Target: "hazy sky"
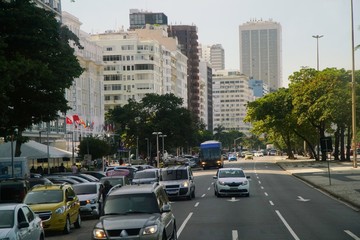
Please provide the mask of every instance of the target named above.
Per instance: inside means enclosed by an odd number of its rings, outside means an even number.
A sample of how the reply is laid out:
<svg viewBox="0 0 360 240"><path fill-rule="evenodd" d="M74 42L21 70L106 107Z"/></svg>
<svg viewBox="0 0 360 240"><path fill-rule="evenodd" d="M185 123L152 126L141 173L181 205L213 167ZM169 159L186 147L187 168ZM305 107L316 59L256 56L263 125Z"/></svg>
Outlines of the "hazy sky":
<svg viewBox="0 0 360 240"><path fill-rule="evenodd" d="M287 77L304 66L316 68L316 40L312 35L324 35L319 40L319 61L320 69L331 67L351 69L351 33L350 0L176 0L74 0L62 0L62 10L74 15L83 23L81 29L89 33L101 33L107 30L128 29L129 25L129 9L138 9L150 12L162 12L167 15L169 24L197 25L200 44L221 44L225 50L225 68L230 69L240 69L239 52L239 25L253 19L272 20L281 24L282 28L282 47L283 85L287 85ZM354 19L355 45L360 45L360 0L354 0ZM355 52L356 71L360 69L360 49Z"/></svg>

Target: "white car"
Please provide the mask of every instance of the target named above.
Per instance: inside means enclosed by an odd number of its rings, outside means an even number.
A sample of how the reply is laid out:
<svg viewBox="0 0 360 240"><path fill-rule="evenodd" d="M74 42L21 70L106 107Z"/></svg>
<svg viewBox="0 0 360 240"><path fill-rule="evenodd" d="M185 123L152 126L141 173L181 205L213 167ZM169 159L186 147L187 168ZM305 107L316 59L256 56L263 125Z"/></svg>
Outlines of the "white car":
<svg viewBox="0 0 360 240"><path fill-rule="evenodd" d="M264 155L262 151L257 151L259 152L255 152L254 155L256 157L263 157Z"/></svg>
<svg viewBox="0 0 360 240"><path fill-rule="evenodd" d="M21 203L5 203L0 205L0 239L17 240L17 239L28 240L44 240L45 238L44 230L42 224L42 220L30 209L28 205Z"/></svg>
<svg viewBox="0 0 360 240"><path fill-rule="evenodd" d="M95 217L96 218L100 217L101 212L102 192L103 187L102 183L98 182L89 182L87 183L82 183L74 184L73 187L75 192L79 199L80 203L80 214L83 216Z"/></svg>
<svg viewBox="0 0 360 240"><path fill-rule="evenodd" d="M242 168L222 168L217 171L217 175L213 177L216 181L214 185L214 192L215 196L220 197L220 196L239 195L243 195L248 197L250 194L250 176L246 176Z"/></svg>

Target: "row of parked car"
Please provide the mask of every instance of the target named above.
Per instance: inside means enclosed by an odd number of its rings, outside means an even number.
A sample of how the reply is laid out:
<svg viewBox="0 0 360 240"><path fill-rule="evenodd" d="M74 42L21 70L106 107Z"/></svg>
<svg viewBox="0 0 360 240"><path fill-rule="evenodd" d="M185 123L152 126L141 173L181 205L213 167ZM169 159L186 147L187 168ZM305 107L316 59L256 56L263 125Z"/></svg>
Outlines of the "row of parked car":
<svg viewBox="0 0 360 240"><path fill-rule="evenodd" d="M93 217L98 218L104 216L110 217L111 213L117 212L121 214L124 210L134 211L134 206L147 198L161 198L162 206L155 206L161 202L154 200L152 208L146 209L147 213L153 211L154 214L164 213L172 215L168 199L180 197L191 199L195 197L195 184L190 166L175 166L159 169L144 165L140 166L121 166L109 167L103 171L72 173L67 172L41 176L35 173L28 179L9 179L0 181L0 202L9 202L0 204L0 214L10 211L13 215L12 224L0 221L0 239L5 234L10 239L21 232L25 235L23 239L45 239L44 230L59 231L70 233L72 225L80 229L82 217ZM126 204L121 203L122 208L121 212L118 204L124 194L125 189L133 194L142 194L145 187L150 195L134 197L131 201ZM160 237L164 234L176 234L175 222L171 223L164 223L164 226L158 226L162 233L156 232ZM153 234L154 229L149 229L150 232L144 232L138 234ZM95 229L100 229L98 224ZM165 230L165 226L171 227ZM95 234L94 239L99 238ZM99 223L104 222L99 219ZM149 239L159 239L150 237ZM144 203L140 206L145 207ZM20 218L23 213L24 217Z"/></svg>

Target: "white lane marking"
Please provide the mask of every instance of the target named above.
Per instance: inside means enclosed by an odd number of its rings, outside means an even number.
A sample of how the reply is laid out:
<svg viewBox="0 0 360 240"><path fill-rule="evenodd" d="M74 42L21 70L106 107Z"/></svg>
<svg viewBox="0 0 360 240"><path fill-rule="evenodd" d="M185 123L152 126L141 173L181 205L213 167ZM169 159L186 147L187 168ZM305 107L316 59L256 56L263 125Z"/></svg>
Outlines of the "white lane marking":
<svg viewBox="0 0 360 240"><path fill-rule="evenodd" d="M304 199L304 198L300 196L299 195L297 200L299 201L306 202L311 200L309 199Z"/></svg>
<svg viewBox="0 0 360 240"><path fill-rule="evenodd" d="M239 240L238 235L238 231L236 230L232 230L232 240Z"/></svg>
<svg viewBox="0 0 360 240"><path fill-rule="evenodd" d="M206 194L203 194L201 197L203 197L201 198L205 197Z"/></svg>
<svg viewBox="0 0 360 240"><path fill-rule="evenodd" d="M261 184L261 181L258 181L259 184Z"/></svg>
<svg viewBox="0 0 360 240"><path fill-rule="evenodd" d="M263 185L262 187L261 185L261 189L264 189Z"/></svg>
<svg viewBox="0 0 360 240"><path fill-rule="evenodd" d="M191 217L193 213L194 212L190 212L189 214L180 227L177 232L177 235L178 239L181 233L185 227L185 226Z"/></svg>
<svg viewBox="0 0 360 240"><path fill-rule="evenodd" d="M360 240L360 237L359 237L354 234L349 230L344 230L345 234L346 233L354 239L356 240Z"/></svg>
<svg viewBox="0 0 360 240"><path fill-rule="evenodd" d="M196 208L199 204L199 203L198 201L195 205Z"/></svg>
<svg viewBox="0 0 360 240"><path fill-rule="evenodd" d="M277 209L276 212L279 217L288 230L291 234L295 240L300 240L300 239L292 229L285 219L283 217L279 211Z"/></svg>
<svg viewBox="0 0 360 240"><path fill-rule="evenodd" d="M211 189L210 186L207 190L209 191Z"/></svg>
<svg viewBox="0 0 360 240"><path fill-rule="evenodd" d="M271 200L269 201L270 205L274 206L274 204Z"/></svg>
<svg viewBox="0 0 360 240"><path fill-rule="evenodd" d="M267 192L263 193L266 195L264 196L268 196L268 193Z"/></svg>

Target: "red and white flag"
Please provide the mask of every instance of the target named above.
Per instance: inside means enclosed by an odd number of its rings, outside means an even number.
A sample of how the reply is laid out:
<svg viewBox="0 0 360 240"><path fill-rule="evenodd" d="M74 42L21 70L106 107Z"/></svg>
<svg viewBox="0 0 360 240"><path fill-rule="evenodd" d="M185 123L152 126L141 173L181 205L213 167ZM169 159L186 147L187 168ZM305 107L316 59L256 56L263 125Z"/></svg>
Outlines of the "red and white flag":
<svg viewBox="0 0 360 240"><path fill-rule="evenodd" d="M68 117L66 117L66 124L73 124L73 121Z"/></svg>

